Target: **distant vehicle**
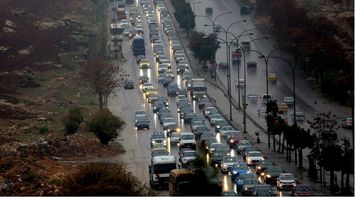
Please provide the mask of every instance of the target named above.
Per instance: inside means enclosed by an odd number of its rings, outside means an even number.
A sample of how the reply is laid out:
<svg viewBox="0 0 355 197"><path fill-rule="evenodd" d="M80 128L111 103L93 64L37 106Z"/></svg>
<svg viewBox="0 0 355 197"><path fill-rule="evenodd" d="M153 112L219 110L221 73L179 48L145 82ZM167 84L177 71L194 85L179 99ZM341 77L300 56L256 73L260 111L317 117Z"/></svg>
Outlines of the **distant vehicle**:
<svg viewBox="0 0 355 197"><path fill-rule="evenodd" d="M140 76L139 79L139 83L142 84L149 82L149 77L144 75L142 76Z"/></svg>
<svg viewBox="0 0 355 197"><path fill-rule="evenodd" d="M251 7L246 5L242 6L241 5L240 12L241 15L246 15L250 14L251 10Z"/></svg>
<svg viewBox="0 0 355 197"><path fill-rule="evenodd" d="M131 46L133 53L133 55L137 57L137 56L141 55L145 56L145 45L144 38L142 36L138 35L136 35L132 40L132 46Z"/></svg>
<svg viewBox="0 0 355 197"><path fill-rule="evenodd" d="M294 189L292 190L291 195L292 196L312 196L314 195L314 191L310 185L302 184L298 184L300 185L296 185Z"/></svg>
<svg viewBox="0 0 355 197"><path fill-rule="evenodd" d="M208 6L205 10L205 14L208 16L212 16L213 14L213 8L209 7Z"/></svg>
<svg viewBox="0 0 355 197"><path fill-rule="evenodd" d="M288 105L293 105L294 103L294 98L292 97L284 97L283 102L287 104Z"/></svg>
<svg viewBox="0 0 355 197"><path fill-rule="evenodd" d="M140 69L150 68L150 63L148 59L141 59L139 63Z"/></svg>
<svg viewBox="0 0 355 197"><path fill-rule="evenodd" d="M342 128L350 129L353 128L353 118L347 118L343 120L342 123Z"/></svg>
<svg viewBox="0 0 355 197"><path fill-rule="evenodd" d="M276 82L277 80L277 75L275 73L271 73L269 74L268 75L268 81Z"/></svg>
<svg viewBox="0 0 355 197"><path fill-rule="evenodd" d="M305 114L302 112L296 112L295 116L296 114L295 120L298 121L302 122L305 121ZM292 116L293 119L294 114L290 115Z"/></svg>
<svg viewBox="0 0 355 197"><path fill-rule="evenodd" d="M268 166L264 171L264 172L260 174L260 178L264 183L269 184L276 184L276 181L278 177L279 177L281 173L283 173L282 169L278 166Z"/></svg>
<svg viewBox="0 0 355 197"><path fill-rule="evenodd" d="M134 84L133 80L130 80L128 79L124 81L124 89L134 89Z"/></svg>
<svg viewBox="0 0 355 197"><path fill-rule="evenodd" d="M193 133L189 132L182 132L180 135L179 147L180 149L183 148L189 148L196 149L196 144L195 135Z"/></svg>
<svg viewBox="0 0 355 197"><path fill-rule="evenodd" d="M169 175L170 171L178 168L178 167L175 156L171 155L165 155L161 156L156 156L152 158L151 165L149 165L149 172L150 186L153 188L168 188L169 180Z"/></svg>
<svg viewBox="0 0 355 197"><path fill-rule="evenodd" d="M239 79L235 80L235 86L237 87L244 88L245 84L245 80L243 79L241 79L237 80Z"/></svg>
<svg viewBox="0 0 355 197"><path fill-rule="evenodd" d="M246 155L246 159L247 163L249 166L254 165L255 165L259 162L263 160L264 160L264 158L261 152L259 151L249 151Z"/></svg>
<svg viewBox="0 0 355 197"><path fill-rule="evenodd" d="M150 121L146 118L140 118L142 119L138 119L136 123L137 130L147 128L149 130L150 127L149 126Z"/></svg>
<svg viewBox="0 0 355 197"><path fill-rule="evenodd" d="M228 156L229 155L225 156L224 157L221 164L221 171L222 173L226 173L229 172L234 164L238 164L240 162L236 157Z"/></svg>
<svg viewBox="0 0 355 197"><path fill-rule="evenodd" d="M165 147L166 145L166 138L164 132L158 131L156 131L152 133L151 136L150 141L151 139L151 148Z"/></svg>
<svg viewBox="0 0 355 197"><path fill-rule="evenodd" d="M277 185L277 188L280 190L288 189L292 190L296 185L296 182L294 177L292 173L281 173L277 179L276 181Z"/></svg>
<svg viewBox="0 0 355 197"><path fill-rule="evenodd" d="M185 150L181 153L180 158L180 162L181 162L183 166L185 166L190 162L196 159L197 157L196 151L195 150L191 150L192 149L188 150Z"/></svg>
<svg viewBox="0 0 355 197"><path fill-rule="evenodd" d="M268 94L263 94L263 96L261 98L262 104L265 104L266 105L269 100L270 102L273 98L271 94L266 95Z"/></svg>
<svg viewBox="0 0 355 197"><path fill-rule="evenodd" d="M204 78L193 78L191 81L191 95L194 100L199 100L204 97L206 97L206 92L207 88L206 86L206 82Z"/></svg>
<svg viewBox="0 0 355 197"><path fill-rule="evenodd" d="M287 113L288 111L288 105L285 103L279 103L278 105L278 109L279 113Z"/></svg>
<svg viewBox="0 0 355 197"><path fill-rule="evenodd" d="M257 67L257 63L255 62L247 62L247 69L250 69L255 70Z"/></svg>
<svg viewBox="0 0 355 197"><path fill-rule="evenodd" d="M251 93L247 95L248 102L249 101L252 103L257 103L258 99L258 95L254 93Z"/></svg>

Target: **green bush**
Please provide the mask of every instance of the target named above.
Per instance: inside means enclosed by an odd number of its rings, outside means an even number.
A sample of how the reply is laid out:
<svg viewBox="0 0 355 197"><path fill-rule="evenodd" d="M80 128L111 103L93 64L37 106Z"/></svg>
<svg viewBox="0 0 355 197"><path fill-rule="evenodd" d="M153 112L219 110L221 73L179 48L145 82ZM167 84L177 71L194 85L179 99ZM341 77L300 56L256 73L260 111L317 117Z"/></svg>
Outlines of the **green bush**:
<svg viewBox="0 0 355 197"><path fill-rule="evenodd" d="M66 132L66 136L68 134L72 134L76 133L81 123L84 119L82 112L78 107L74 107L63 117L62 121L65 127Z"/></svg>
<svg viewBox="0 0 355 197"><path fill-rule="evenodd" d="M49 129L48 129L47 125L42 126L40 129L39 127L39 132L42 134L48 133Z"/></svg>
<svg viewBox="0 0 355 197"><path fill-rule="evenodd" d="M98 163L88 163L90 164L85 164L79 167L79 171L74 174L67 177L64 181L65 191L63 195L82 196L108 196L112 195L117 196L148 196L155 195L153 191L150 188L143 184L135 177L130 173L121 165L116 164Z"/></svg>
<svg viewBox="0 0 355 197"><path fill-rule="evenodd" d="M99 109L95 114L88 123L89 131L94 133L98 138L102 144L106 145L112 139L117 137L118 135L118 129L122 128L123 125L125 125L125 122L119 117L114 116L108 109Z"/></svg>

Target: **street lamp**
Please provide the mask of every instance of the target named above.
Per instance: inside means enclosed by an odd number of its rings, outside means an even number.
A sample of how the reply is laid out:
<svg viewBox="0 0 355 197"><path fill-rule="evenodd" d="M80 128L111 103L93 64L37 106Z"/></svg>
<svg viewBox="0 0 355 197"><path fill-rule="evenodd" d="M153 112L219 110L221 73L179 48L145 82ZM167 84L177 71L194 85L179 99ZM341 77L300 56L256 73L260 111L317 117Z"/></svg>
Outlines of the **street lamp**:
<svg viewBox="0 0 355 197"><path fill-rule="evenodd" d="M218 15L212 20L210 17L203 15L193 15L196 17L203 17L208 19L212 24L213 28L213 33L215 28L215 23L218 18L224 15L232 13L231 11L227 11L229 12L225 12Z"/></svg>
<svg viewBox="0 0 355 197"><path fill-rule="evenodd" d="M227 84L229 104L229 110L230 120L233 120L232 113L231 90L231 74L230 57L230 49L232 42L228 42L228 33L232 34L234 37L234 34L230 32L229 31L229 30L233 25L238 24L243 22L247 22L247 20L242 20L240 21L235 21L235 22L231 24L225 29L222 27L221 27L222 29L225 33L225 40L222 40L225 42L226 46L226 53L227 71ZM209 26L211 25L206 25L205 23L205 26ZM213 24L213 28L214 30L214 26ZM216 16L216 18L215 21L217 18Z"/></svg>
<svg viewBox="0 0 355 197"><path fill-rule="evenodd" d="M246 87L247 89L246 69L245 52L246 51L254 51L250 49L245 49L241 47L243 54L243 62L244 70L243 68L244 74L244 88L243 105L243 133L246 133L246 110L247 106L246 99ZM270 36L266 36L258 38L250 40L249 42L252 42L258 40L264 39L268 39L269 37ZM238 46L239 48L239 45ZM239 84L239 81L238 82Z"/></svg>

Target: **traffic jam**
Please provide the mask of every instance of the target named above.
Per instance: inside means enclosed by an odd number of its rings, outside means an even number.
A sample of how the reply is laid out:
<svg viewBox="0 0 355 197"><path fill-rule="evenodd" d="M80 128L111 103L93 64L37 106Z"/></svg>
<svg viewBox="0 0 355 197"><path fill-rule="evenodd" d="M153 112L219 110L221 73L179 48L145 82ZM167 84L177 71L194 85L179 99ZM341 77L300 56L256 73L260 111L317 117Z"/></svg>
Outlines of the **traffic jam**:
<svg viewBox="0 0 355 197"><path fill-rule="evenodd" d="M117 22L123 30L123 46L129 46L135 59L138 78L128 78L124 83L124 91L132 91L132 89L139 89L147 107L135 112L133 119L135 127L135 132L148 132L150 136L150 147L151 159L147 166L149 170L149 186L158 191L168 191L170 195L204 195L261 196L296 195L313 195L311 186L301 184L293 174L286 171L269 159L248 140L241 131L233 127L215 105L213 100L209 98L205 79L196 77L191 68L183 46L181 42L171 15L164 0L140 0L137 4L133 2L129 4L118 0L124 4L126 17L121 16ZM113 6L124 6L116 1ZM115 31L111 28L118 26L110 26L111 33ZM154 117L153 123L149 117Z"/></svg>

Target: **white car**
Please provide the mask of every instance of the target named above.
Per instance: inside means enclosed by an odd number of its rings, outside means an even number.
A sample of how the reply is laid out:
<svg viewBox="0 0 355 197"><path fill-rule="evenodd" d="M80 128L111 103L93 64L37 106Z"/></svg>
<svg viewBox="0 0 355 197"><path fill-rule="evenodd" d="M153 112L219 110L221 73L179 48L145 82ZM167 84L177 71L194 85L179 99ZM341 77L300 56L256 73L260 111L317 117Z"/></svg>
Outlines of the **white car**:
<svg viewBox="0 0 355 197"><path fill-rule="evenodd" d="M234 164L237 164L241 162L235 157L229 156L224 156L224 157L221 164L221 171L222 173L226 173L226 172L230 171L230 170Z"/></svg>
<svg viewBox="0 0 355 197"><path fill-rule="evenodd" d="M293 105L294 103L294 98L292 97L284 97L283 102L287 104L288 105Z"/></svg>
<svg viewBox="0 0 355 197"><path fill-rule="evenodd" d="M230 133L234 131L238 131L236 130L231 126L229 125L227 126L222 126L219 130L221 138L222 137L227 137L229 134Z"/></svg>
<svg viewBox="0 0 355 197"><path fill-rule="evenodd" d="M177 144L180 140L180 133L178 132L171 132L170 137L171 144L172 143Z"/></svg>
<svg viewBox="0 0 355 197"><path fill-rule="evenodd" d="M180 160L183 166L185 166L188 162L196 159L197 158L196 153L196 151L194 150L185 150L181 153L180 158Z"/></svg>
<svg viewBox="0 0 355 197"><path fill-rule="evenodd" d="M264 160L263 154L259 151L249 151L246 155L245 159L248 165L254 165L258 163L260 161Z"/></svg>
<svg viewBox="0 0 355 197"><path fill-rule="evenodd" d="M224 118L221 114L217 113L218 114L214 114L210 116L209 117L210 122L211 126L214 126L216 123L217 122L220 120L223 120Z"/></svg>
<svg viewBox="0 0 355 197"><path fill-rule="evenodd" d="M276 181L277 185L277 189L281 190L285 189L289 189L291 190L296 186L296 182L294 177L292 173L281 173L277 179Z"/></svg>
<svg viewBox="0 0 355 197"><path fill-rule="evenodd" d="M196 144L195 135L191 132L182 132L180 135L179 147L182 148L196 148Z"/></svg>

